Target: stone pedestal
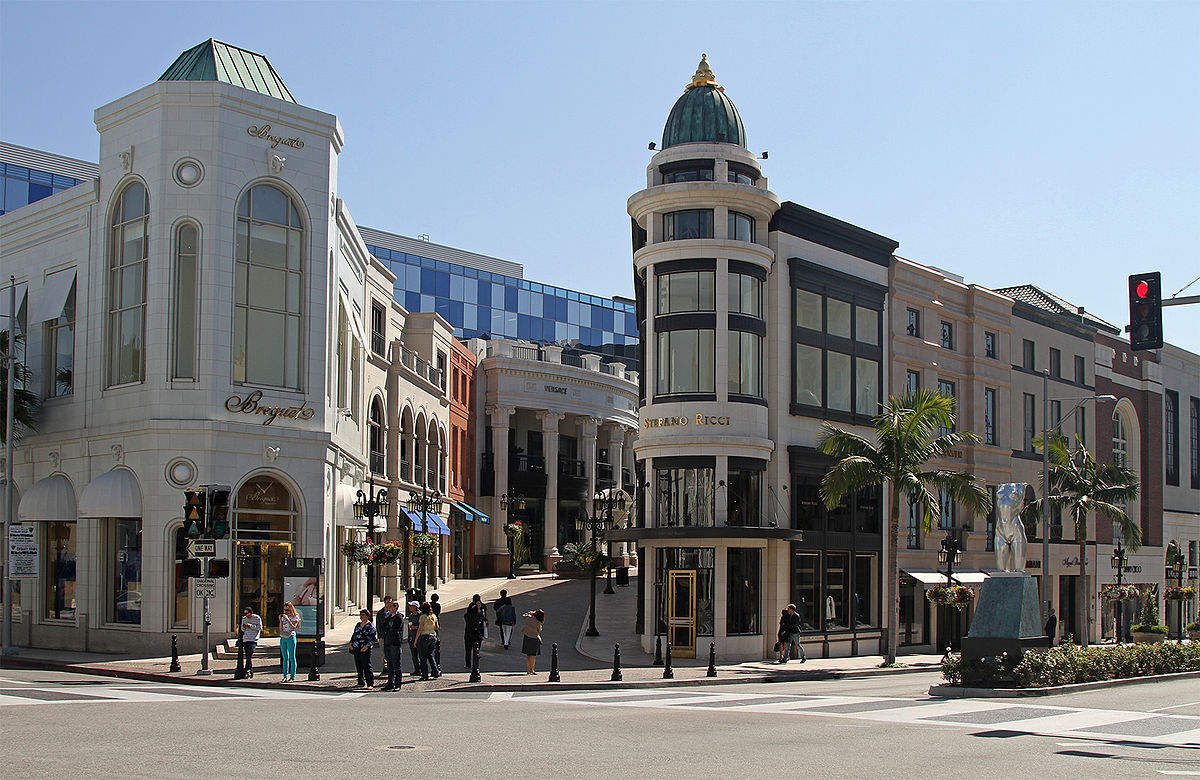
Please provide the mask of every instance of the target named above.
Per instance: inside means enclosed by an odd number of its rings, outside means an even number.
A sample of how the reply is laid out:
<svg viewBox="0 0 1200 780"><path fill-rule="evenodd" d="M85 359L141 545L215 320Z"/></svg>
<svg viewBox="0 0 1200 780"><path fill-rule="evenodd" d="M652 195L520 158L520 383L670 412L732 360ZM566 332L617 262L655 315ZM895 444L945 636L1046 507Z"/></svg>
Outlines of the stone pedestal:
<svg viewBox="0 0 1200 780"><path fill-rule="evenodd" d="M1009 653L1011 663L1015 664L1027 648L1047 646L1047 638L1044 634L1040 616L1040 602L1036 580L1025 572L992 573L984 583L968 635L962 641L963 660L974 660Z"/></svg>

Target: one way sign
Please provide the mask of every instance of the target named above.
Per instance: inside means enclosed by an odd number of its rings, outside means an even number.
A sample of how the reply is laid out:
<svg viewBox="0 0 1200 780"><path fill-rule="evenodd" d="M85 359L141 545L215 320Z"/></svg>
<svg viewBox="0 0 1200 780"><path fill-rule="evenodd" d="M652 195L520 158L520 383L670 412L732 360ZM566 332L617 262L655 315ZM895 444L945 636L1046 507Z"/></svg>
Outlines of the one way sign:
<svg viewBox="0 0 1200 780"><path fill-rule="evenodd" d="M207 539L191 539L186 544L187 555L192 558L212 557L216 557L216 544L215 540Z"/></svg>

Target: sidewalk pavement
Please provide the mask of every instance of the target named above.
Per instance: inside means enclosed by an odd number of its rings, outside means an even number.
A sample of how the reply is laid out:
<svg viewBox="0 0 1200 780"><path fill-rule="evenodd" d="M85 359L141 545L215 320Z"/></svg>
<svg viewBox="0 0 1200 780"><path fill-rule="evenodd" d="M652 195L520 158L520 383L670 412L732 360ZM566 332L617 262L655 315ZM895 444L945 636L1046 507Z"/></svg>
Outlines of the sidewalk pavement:
<svg viewBox="0 0 1200 780"><path fill-rule="evenodd" d="M761 661L716 666L716 677L709 677L707 645L701 642L695 659L673 659L673 679L664 679L664 667L653 665L653 655L642 651L633 630L637 584L616 588L614 595L602 595L603 583L597 582L597 637L586 637L589 583L585 580L558 580L549 575L530 575L511 580L504 578L451 580L435 590L442 604L442 677L422 682L407 674L413 670L406 648L402 661L406 670L403 689L421 691L517 691L794 681L937 670L941 657L937 655L906 655L899 658L901 666L883 669L881 656L821 659L810 656L806 663ZM353 658L348 651L348 641L358 618L350 613L325 633L326 655L317 680L308 680L308 668L300 667L295 682L282 684L277 639L263 639L254 655L254 679L233 680L237 660L210 658L211 675L199 675L201 654L180 655L181 672L170 673L170 658L140 658L129 655L75 652L21 647L17 657L3 659L3 666L42 668L136 679L206 685L261 687L330 692L354 690L357 681ZM525 657L520 654L520 620L510 650L500 645L491 604L505 588L520 613L542 607L547 614L537 675L525 675ZM481 647L480 682L470 683L462 634L462 614L476 592L488 606L490 636ZM550 684L551 645L557 643L561 681ZM622 680L613 681L613 645L620 643ZM377 648L373 655L377 687L381 685L382 650ZM559 615L584 615L580 625L556 619Z"/></svg>

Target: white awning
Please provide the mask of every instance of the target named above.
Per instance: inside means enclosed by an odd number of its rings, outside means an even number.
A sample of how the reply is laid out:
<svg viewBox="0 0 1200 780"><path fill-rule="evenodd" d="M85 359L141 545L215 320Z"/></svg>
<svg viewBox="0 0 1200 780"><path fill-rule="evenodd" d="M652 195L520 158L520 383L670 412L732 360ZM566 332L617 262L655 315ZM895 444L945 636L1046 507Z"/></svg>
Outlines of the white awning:
<svg viewBox="0 0 1200 780"><path fill-rule="evenodd" d="M334 519L335 525L350 527L366 527L364 523L354 517L354 504L356 500L357 488L339 481L334 490ZM377 530L385 521L377 518L376 526Z"/></svg>
<svg viewBox="0 0 1200 780"><path fill-rule="evenodd" d="M10 312L10 299L11 293L9 284L4 284L0 289L0 330L8 330L8 320ZM27 283L21 282L16 284L16 311L19 312L24 302L27 292L28 287Z"/></svg>
<svg viewBox="0 0 1200 780"><path fill-rule="evenodd" d="M81 518L139 518L143 516L142 494L136 478L132 472L123 468L118 468L101 475L88 484L82 492L78 504L78 513Z"/></svg>
<svg viewBox="0 0 1200 780"><path fill-rule="evenodd" d="M41 292L34 296L30 306L30 313L29 322L34 323L40 323L47 320L56 320L61 315L71 289L75 282L76 272L75 267L54 273L47 277L43 285Z"/></svg>
<svg viewBox="0 0 1200 780"><path fill-rule="evenodd" d="M901 573L910 577L927 586L946 584L946 575L927 569L902 569Z"/></svg>
<svg viewBox="0 0 1200 780"><path fill-rule="evenodd" d="M35 482L21 499L18 507L17 516L20 521L73 521L78 519L76 500L74 489L68 478L62 474L54 474Z"/></svg>
<svg viewBox="0 0 1200 780"><path fill-rule="evenodd" d="M989 574L982 571L969 570L961 572L954 572L953 577L957 583L967 585L980 585L988 578Z"/></svg>

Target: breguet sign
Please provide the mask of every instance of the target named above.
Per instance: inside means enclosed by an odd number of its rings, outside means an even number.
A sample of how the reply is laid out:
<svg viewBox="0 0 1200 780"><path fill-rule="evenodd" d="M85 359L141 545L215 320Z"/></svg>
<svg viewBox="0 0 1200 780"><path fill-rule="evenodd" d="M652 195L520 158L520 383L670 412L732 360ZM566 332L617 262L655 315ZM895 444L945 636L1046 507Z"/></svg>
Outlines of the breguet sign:
<svg viewBox="0 0 1200 780"><path fill-rule="evenodd" d="M315 410L307 406L306 401L299 407L280 407L261 404L263 396L262 392L256 390L244 397L233 395L228 398L224 404L227 411L252 415L261 415L267 417L261 424L270 425L277 417L300 420L311 420L315 415Z"/></svg>
<svg viewBox="0 0 1200 780"><path fill-rule="evenodd" d="M269 123L261 126L249 126L247 130L249 136L270 141L272 149L283 146L299 150L305 147L304 142L297 137L285 138L272 134L272 127Z"/></svg>

